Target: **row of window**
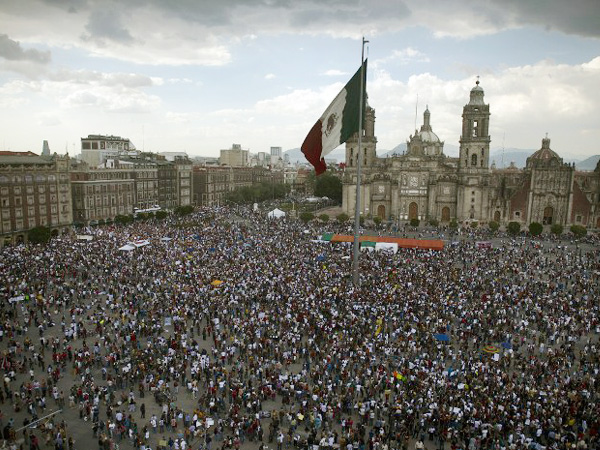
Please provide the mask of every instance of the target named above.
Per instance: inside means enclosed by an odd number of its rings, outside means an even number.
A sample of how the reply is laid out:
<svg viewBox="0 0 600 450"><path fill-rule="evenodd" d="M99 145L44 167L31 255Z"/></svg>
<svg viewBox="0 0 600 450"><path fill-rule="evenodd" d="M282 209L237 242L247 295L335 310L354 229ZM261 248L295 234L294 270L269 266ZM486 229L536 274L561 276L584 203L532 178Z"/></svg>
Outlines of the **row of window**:
<svg viewBox="0 0 600 450"><path fill-rule="evenodd" d="M58 216L52 216L49 221L46 216L37 217L31 217L25 220L21 219L15 221L15 226L13 230L12 226L10 221L2 221L2 232L10 232L33 228L37 226L48 226L54 224L58 224Z"/></svg>
<svg viewBox="0 0 600 450"><path fill-rule="evenodd" d="M13 175L9 176L5 175L0 175L0 184L5 184L12 183L16 184L25 183L30 184L34 182L38 183L51 182L56 182L57 180L57 176L53 174L48 175L44 175L40 174L36 175L27 174L25 175ZM68 176L65 174L60 174L58 178L62 182L68 181Z"/></svg>
<svg viewBox="0 0 600 450"><path fill-rule="evenodd" d="M27 209L17 208L12 210L8 209L2 210L1 215L3 220L9 219L11 216L11 210L13 213L15 218L19 219L24 217L24 213L27 212L27 217L31 218L37 215L42 216L46 216L48 212L47 206L38 206L36 215L36 207L28 207ZM51 205L49 210L51 214L57 214L59 210L56 205ZM69 209L68 205L63 205L60 210L63 213L68 213Z"/></svg>
<svg viewBox="0 0 600 450"><path fill-rule="evenodd" d="M46 192L46 188L51 193L55 193L57 189L56 185L48 185L50 186L42 185L38 185L37 190L38 193L42 194ZM15 186L12 191L15 196L20 196L23 192L21 186ZM0 190L0 196L9 196L10 190L8 187L2 187ZM25 194L34 194L35 190L33 186L25 186ZM62 193L68 192L68 185L60 185L58 190Z"/></svg>
<svg viewBox="0 0 600 450"><path fill-rule="evenodd" d="M83 211L79 211L78 216L79 219L93 220L96 219L104 219L109 217L113 217L119 214L130 214L130 211L126 208L122 207L115 207L111 207L97 208Z"/></svg>
<svg viewBox="0 0 600 450"><path fill-rule="evenodd" d="M20 207L25 203L28 205L34 205L36 202L36 197L33 195L27 195L24 202L22 197L14 197L14 207ZM10 198L0 198L0 206L4 207L8 207L12 206ZM48 197L44 194L40 194L37 199L37 204L45 204ZM51 194L49 198L50 203L57 203L57 195ZM60 198L60 203L68 203L68 197L64 194Z"/></svg>
<svg viewBox="0 0 600 450"><path fill-rule="evenodd" d="M73 186L73 193L76 195L81 195L85 193L89 195L94 194L111 192L112 193L131 190L131 184L110 184L108 185L80 186Z"/></svg>

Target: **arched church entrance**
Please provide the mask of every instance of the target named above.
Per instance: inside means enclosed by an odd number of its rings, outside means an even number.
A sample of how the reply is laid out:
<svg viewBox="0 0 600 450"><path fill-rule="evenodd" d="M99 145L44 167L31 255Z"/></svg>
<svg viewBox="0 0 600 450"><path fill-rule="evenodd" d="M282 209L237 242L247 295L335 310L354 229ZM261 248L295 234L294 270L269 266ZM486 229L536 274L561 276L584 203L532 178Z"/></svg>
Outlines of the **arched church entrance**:
<svg viewBox="0 0 600 450"><path fill-rule="evenodd" d="M409 206L409 212L408 219L410 220L414 219L418 219L418 206L416 202L412 202Z"/></svg>
<svg viewBox="0 0 600 450"><path fill-rule="evenodd" d="M441 216L441 220L444 222L449 222L450 220L450 208L446 206L442 208Z"/></svg>
<svg viewBox="0 0 600 450"><path fill-rule="evenodd" d="M553 221L553 208L549 206L544 209L542 225L552 225Z"/></svg>

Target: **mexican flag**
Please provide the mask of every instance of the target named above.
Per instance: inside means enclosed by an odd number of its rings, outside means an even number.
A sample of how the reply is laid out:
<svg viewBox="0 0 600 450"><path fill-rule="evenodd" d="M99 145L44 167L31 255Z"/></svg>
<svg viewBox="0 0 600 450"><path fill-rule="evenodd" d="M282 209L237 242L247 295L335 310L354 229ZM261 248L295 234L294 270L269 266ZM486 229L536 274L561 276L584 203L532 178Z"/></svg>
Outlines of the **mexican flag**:
<svg viewBox="0 0 600 450"><path fill-rule="evenodd" d="M301 149L307 160L314 166L317 176L326 171L326 165L323 158L341 144L345 142L362 128L359 123L361 75L361 67L359 69L320 117L310 131L302 144ZM363 80L363 109L365 101L367 59L362 66Z"/></svg>

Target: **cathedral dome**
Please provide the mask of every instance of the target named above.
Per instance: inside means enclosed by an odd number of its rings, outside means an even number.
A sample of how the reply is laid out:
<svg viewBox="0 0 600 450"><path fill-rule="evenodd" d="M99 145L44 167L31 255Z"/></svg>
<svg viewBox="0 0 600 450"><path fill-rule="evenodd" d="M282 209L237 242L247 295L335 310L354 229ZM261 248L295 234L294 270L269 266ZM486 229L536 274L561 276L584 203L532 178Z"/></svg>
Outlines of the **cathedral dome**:
<svg viewBox="0 0 600 450"><path fill-rule="evenodd" d="M476 86L471 89L470 94L470 99L469 104L472 105L484 105L484 90L479 85L479 80L476 81Z"/></svg>
<svg viewBox="0 0 600 450"><path fill-rule="evenodd" d="M427 107L424 113L424 123L421 128L417 135L418 135L422 142L427 143L439 143L440 141L439 137L433 132L430 123L430 113Z"/></svg>
<svg viewBox="0 0 600 450"><path fill-rule="evenodd" d="M542 141L542 148L538 150L528 158L530 159L535 160L547 161L552 159L556 159L560 160L561 159L557 153L550 149L550 139L546 137Z"/></svg>
<svg viewBox="0 0 600 450"><path fill-rule="evenodd" d="M407 155L419 157L420 156L443 156L443 143L433 131L430 123L431 115L428 106L424 112L424 121L419 131L415 130L415 135L410 137L410 139L407 143Z"/></svg>
<svg viewBox="0 0 600 450"><path fill-rule="evenodd" d="M476 86L471 89L471 92L483 92L483 88L479 86L479 81L480 80L476 81Z"/></svg>
<svg viewBox="0 0 600 450"><path fill-rule="evenodd" d="M560 165L563 161L557 153L550 149L550 139L546 136L542 141L542 148L538 150L534 153L527 159L526 166L529 167L533 166L540 167L546 167Z"/></svg>
<svg viewBox="0 0 600 450"><path fill-rule="evenodd" d="M430 130L428 131L421 131L417 134L421 139L422 142L433 143L439 143L440 141L439 137L432 131Z"/></svg>

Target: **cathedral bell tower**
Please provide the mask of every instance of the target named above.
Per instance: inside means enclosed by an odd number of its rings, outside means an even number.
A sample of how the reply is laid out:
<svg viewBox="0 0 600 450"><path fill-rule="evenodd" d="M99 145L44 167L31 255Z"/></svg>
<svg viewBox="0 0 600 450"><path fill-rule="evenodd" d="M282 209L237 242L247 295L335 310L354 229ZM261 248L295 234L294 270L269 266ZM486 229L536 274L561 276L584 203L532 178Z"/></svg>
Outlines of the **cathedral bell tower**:
<svg viewBox="0 0 600 450"><path fill-rule="evenodd" d="M375 124L375 110L369 106L367 101L364 116L364 133L361 142L361 167L371 167L375 162L377 158L376 151L376 147L377 139L374 132ZM356 168L359 155L358 150L358 133L349 138L346 142L345 148L346 152L345 159L346 167Z"/></svg>
<svg viewBox="0 0 600 450"><path fill-rule="evenodd" d="M462 134L459 140L460 145L459 156L459 168L461 171L476 172L487 171L489 167L490 138L489 133L489 105L484 103L484 91L479 85L479 80L477 80L476 85L470 92L470 100L468 104L464 106L462 117Z"/></svg>

